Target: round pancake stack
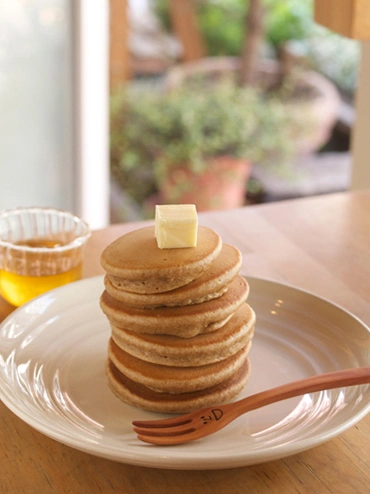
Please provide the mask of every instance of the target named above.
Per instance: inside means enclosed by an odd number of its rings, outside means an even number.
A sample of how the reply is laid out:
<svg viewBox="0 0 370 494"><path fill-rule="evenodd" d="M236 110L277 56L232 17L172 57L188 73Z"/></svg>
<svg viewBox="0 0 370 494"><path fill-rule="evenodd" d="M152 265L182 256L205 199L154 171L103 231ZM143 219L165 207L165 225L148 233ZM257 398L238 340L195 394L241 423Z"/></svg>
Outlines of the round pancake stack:
<svg viewBox="0 0 370 494"><path fill-rule="evenodd" d="M111 337L109 342L106 372L110 388L123 401L146 410L170 413L183 413L199 408L228 402L237 396L246 384L250 371L248 356L254 331L255 315L252 309L246 302L249 291L248 282L238 274L241 266L241 254L237 248L223 243L217 233L207 227L199 227L197 247L159 250L154 234L154 227L146 227L124 235L108 246L102 253L101 263L106 272L104 281L105 289L101 297L100 304L111 325Z"/></svg>

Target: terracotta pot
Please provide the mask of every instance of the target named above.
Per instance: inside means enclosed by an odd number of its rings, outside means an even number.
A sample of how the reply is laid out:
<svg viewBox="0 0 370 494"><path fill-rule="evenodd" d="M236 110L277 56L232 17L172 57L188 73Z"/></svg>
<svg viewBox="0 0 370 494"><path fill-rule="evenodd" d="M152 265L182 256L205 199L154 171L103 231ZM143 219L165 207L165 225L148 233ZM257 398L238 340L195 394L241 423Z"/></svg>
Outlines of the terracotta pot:
<svg viewBox="0 0 370 494"><path fill-rule="evenodd" d="M188 203L196 205L198 211L226 209L230 209L242 206L245 202L246 186L250 174L251 164L247 161L226 156L207 159L207 169L202 173L194 173L188 166L177 167L162 181L160 189L160 202L170 204L184 204Z"/></svg>
<svg viewBox="0 0 370 494"><path fill-rule="evenodd" d="M287 112L291 118L292 140L296 146L296 155L307 154L316 151L328 141L333 127L337 120L340 106L340 95L334 84L319 73L312 71L304 71L299 78L299 83L311 95L301 99L293 99L286 102ZM171 90L179 86L188 79L197 75L203 75L214 80L226 73L235 73L239 71L241 66L241 60L237 57L210 57L191 62L183 63L169 69L164 82L166 90ZM261 61L260 72L260 78L261 84L271 85L276 81L278 74L278 63L274 60L265 59ZM296 130L304 125L307 130L303 133Z"/></svg>

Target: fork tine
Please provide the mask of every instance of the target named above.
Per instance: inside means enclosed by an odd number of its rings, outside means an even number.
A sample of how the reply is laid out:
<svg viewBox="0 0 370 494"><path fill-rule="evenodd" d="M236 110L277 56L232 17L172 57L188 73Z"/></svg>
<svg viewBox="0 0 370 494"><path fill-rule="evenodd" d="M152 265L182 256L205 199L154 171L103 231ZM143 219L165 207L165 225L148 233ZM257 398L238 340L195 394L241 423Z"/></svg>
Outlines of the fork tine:
<svg viewBox="0 0 370 494"><path fill-rule="evenodd" d="M155 436L157 437L182 435L183 434L188 434L195 431L196 429L187 423L188 424L183 424L179 426L163 427L156 428L150 427L151 428L140 427L134 426L134 430L139 436L143 435L144 436Z"/></svg>
<svg viewBox="0 0 370 494"><path fill-rule="evenodd" d="M138 435L137 438L143 442L155 445L164 446L178 445L181 444L188 442L189 441L185 439L181 440L175 439L179 437L179 436L172 437L166 436L155 437L151 436L146 436Z"/></svg>
<svg viewBox="0 0 370 494"><path fill-rule="evenodd" d="M192 419L192 414L191 413L181 416L177 416L165 419L153 420L135 420L131 423L136 427L151 428L159 428L166 427L177 426L190 423Z"/></svg>
<svg viewBox="0 0 370 494"><path fill-rule="evenodd" d="M144 442L156 445L164 446L168 446L184 444L197 439L203 435L201 433L199 436L199 430L195 430L191 432L178 435L163 435L159 436L145 435L138 435L137 438Z"/></svg>

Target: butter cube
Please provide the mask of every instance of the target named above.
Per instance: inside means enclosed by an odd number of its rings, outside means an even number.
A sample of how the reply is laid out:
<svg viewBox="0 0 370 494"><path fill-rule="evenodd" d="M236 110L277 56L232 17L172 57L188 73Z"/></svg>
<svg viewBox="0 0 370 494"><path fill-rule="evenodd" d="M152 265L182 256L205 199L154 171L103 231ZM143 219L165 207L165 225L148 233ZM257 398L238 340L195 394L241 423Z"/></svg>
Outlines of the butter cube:
<svg viewBox="0 0 370 494"><path fill-rule="evenodd" d="M181 248L194 247L197 245L198 219L195 205L186 204L182 205L157 205L155 211L155 235L159 249L167 248Z"/></svg>

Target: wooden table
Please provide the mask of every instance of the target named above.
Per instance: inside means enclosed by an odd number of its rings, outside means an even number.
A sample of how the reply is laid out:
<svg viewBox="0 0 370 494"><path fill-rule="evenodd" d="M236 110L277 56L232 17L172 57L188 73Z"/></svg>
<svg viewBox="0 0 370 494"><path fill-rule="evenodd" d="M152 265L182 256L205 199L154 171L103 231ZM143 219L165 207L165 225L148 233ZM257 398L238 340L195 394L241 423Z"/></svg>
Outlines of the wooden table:
<svg viewBox="0 0 370 494"><path fill-rule="evenodd" d="M1 404L0 411L0 492L5 494L43 494L52 493L91 494L95 493L202 494L218 493L243 494L249 492L255 494L272 493L367 494L370 490L370 415L340 436L320 446L284 459L250 467L207 471L183 471L154 469L123 464L98 458L63 445L44 436L27 425ZM225 242L235 244L243 253L242 273L288 283L310 290L341 305L370 325L370 191L352 192L248 207L231 211L203 213L199 215L200 224L211 227L220 233ZM88 277L103 273L98 261L101 250L116 237L141 225L132 223L112 226L104 230L94 232L87 248L84 276ZM11 309L3 300L0 305L0 313L3 318Z"/></svg>

